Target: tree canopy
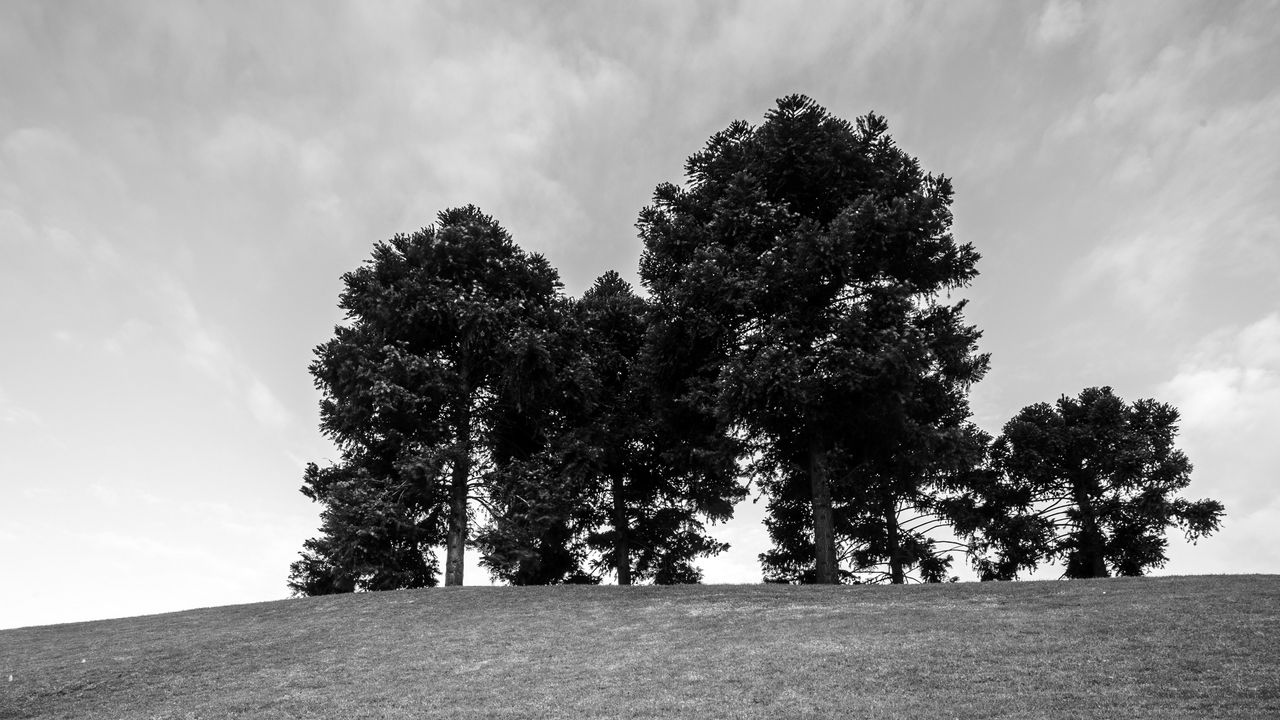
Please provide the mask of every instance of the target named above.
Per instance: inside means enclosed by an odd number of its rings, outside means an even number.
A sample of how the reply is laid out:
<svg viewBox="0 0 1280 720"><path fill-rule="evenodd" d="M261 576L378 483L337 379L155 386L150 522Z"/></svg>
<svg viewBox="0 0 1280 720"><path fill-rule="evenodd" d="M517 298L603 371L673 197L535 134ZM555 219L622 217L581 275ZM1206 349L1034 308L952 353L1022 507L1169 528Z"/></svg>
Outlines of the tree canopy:
<svg viewBox="0 0 1280 720"><path fill-rule="evenodd" d="M442 212L434 226L375 245L371 260L345 276L340 304L348 318L317 351L311 371L322 394L321 427L343 453L338 464L308 467L302 492L323 505L321 535L306 541L301 559L292 565L290 584L296 593L313 594L435 585L439 570L432 547L446 546L445 584L462 584L462 555L468 543L478 544L491 574L513 584L596 582L611 569L620 581L695 582L702 576L693 561L727 547L707 536L703 522L727 519L743 491L737 479L736 455L716 420L669 396L646 368L662 336L651 333L649 307L616 272L605 273L579 301L562 297L556 271L541 256L525 254L493 219L471 206Z"/></svg>
<svg viewBox="0 0 1280 720"><path fill-rule="evenodd" d="M713 416L694 414L666 394L653 376L654 364L659 358L651 308L617 273L609 272L596 281L576 306L596 389L596 400L581 428L588 459L584 467L597 481L594 494L597 522L591 541L616 571L620 584L629 584L632 577L666 583L698 581L702 574L693 563L699 557L717 554L728 547L705 534L703 520L723 521L732 515L733 504L742 497L732 441L723 435Z"/></svg>
<svg viewBox="0 0 1280 720"><path fill-rule="evenodd" d="M1191 464L1175 446L1177 410L1149 399L1127 404L1105 387L1023 409L994 441L971 422L968 393L990 366L957 293L977 276L977 250L952 236L951 180L929 173L891 138L885 118L872 113L848 123L801 94L779 99L758 127L736 120L686 160L684 185L661 183L639 215L641 297L616 271L605 272L579 299L564 296L557 271L542 256L524 252L497 222L473 206L444 210L431 226L375 244L370 260L344 276L339 304L347 318L316 351L310 370L322 395L321 428L342 453L337 463L307 466L302 492L322 506L320 530L291 567L290 586L303 595L436 585L441 570L433 548L445 547L444 583L462 584L465 548L477 547L490 574L510 584L698 582L698 560L727 549L705 526L729 518L752 484L766 498L771 549L759 556L766 580L774 582L936 582L951 579L955 551L963 550L983 579L1011 579L1047 563L1062 563L1069 578L1140 574L1167 561L1165 533L1177 525L1192 542L1219 529L1222 504L1176 496L1189 483Z"/></svg>
<svg viewBox="0 0 1280 720"><path fill-rule="evenodd" d="M895 508L951 461L943 447L961 436L968 413L964 392L986 372L987 357L976 352L977 330L963 323L962 306L944 295L975 277L978 253L950 235L952 190L949 179L924 173L916 160L894 145L883 118L870 113L853 124L835 117L807 97L796 95L782 99L757 128L739 120L715 135L686 164L687 187L661 184L637 223L645 246L640 272L666 322L682 324L693 346L704 348L702 382L688 393L760 445L760 474L771 499L770 529L778 549L764 558L780 579L839 582L839 538L854 539L853 519L837 512L858 498L879 495ZM864 517L891 524L893 512L876 510ZM884 551L896 559L900 549L891 539Z"/></svg>
<svg viewBox="0 0 1280 720"><path fill-rule="evenodd" d="M344 276L339 306L347 312L347 323L336 328L334 338L316 348L311 372L322 394L321 429L339 446L342 461L327 469L309 468L303 492L326 505L322 538L309 541L303 559L293 566L294 589L433 585L437 566L428 556L431 545L447 545L445 584L462 584L464 549L468 539L469 499L483 492L484 473L502 452L528 386L547 363L546 338L555 320L554 307L561 287L557 273L542 256L523 253L499 224L472 205L440 212L435 225L376 244L370 261Z"/></svg>
<svg viewBox="0 0 1280 720"><path fill-rule="evenodd" d="M1144 398L1130 404L1115 395L1110 387L1084 389L1077 398L1063 396L1053 405L1041 402L1024 408L1008 422L992 446L990 468L954 506L957 529L974 540L975 565L984 579L1011 579L1046 562L1062 563L1066 577L1077 578L1143 574L1166 563L1167 529L1178 526L1191 542L1218 530L1225 509L1220 502L1208 499L1192 501L1176 495L1190 484L1191 462L1174 444L1179 416L1175 407Z"/></svg>
<svg viewBox="0 0 1280 720"><path fill-rule="evenodd" d="M536 561L546 548L557 547L568 553L561 577L541 576L536 581L596 582L611 570L620 585L644 580L660 583L695 582L702 576L693 561L722 551L727 546L708 537L703 521L728 519L735 501L742 496L732 452L712 417L678 416L678 403L665 396L649 372L654 340L650 308L616 272L609 271L566 309L566 320L574 358L567 376L572 378L574 403L563 405L560 430L553 434L538 468L503 494L496 522L483 534L487 565L502 578L519 584L527 580L512 569ZM543 543L534 538L551 531L555 542Z"/></svg>

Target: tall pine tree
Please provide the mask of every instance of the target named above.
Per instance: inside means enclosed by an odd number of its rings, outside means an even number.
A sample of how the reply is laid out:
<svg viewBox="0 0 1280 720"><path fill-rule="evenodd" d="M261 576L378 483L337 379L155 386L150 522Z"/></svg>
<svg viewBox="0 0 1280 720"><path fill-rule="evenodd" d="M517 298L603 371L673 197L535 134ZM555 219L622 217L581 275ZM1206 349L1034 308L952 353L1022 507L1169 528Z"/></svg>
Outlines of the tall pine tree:
<svg viewBox="0 0 1280 720"><path fill-rule="evenodd" d="M637 223L645 245L640 271L665 323L678 329L702 366L685 386L684 398L712 411L763 447L762 463L775 514L771 528L789 533L778 545L808 545L812 562L795 559L797 578L830 584L841 579L837 534L851 535L837 513L845 497L871 503L877 481L897 503L910 494L888 484L908 480L908 491L949 461L929 447L943 445L967 414L963 392L985 372L988 360L974 351L979 332L962 322L962 303L951 303L945 293L968 283L976 274L977 252L950 235L952 190L949 179L924 173L916 160L894 145L883 118L869 114L854 125L834 117L806 96L782 98L758 128L739 121L713 136L686 164L687 186L660 185ZM807 528L776 514L795 500L804 504ZM945 396L934 410L919 409L935 391Z"/></svg>
<svg viewBox="0 0 1280 720"><path fill-rule="evenodd" d="M292 566L291 586L303 593L434 585L437 569L430 547L446 546L445 583L462 585L464 552L470 536L471 499L484 496L486 479L496 461L524 451L516 449L523 397L535 376L548 374L546 344L556 321L560 282L556 272L543 257L522 252L498 223L473 206L441 211L435 225L376 244L370 261L343 276L344 287L339 305L348 315L331 340L319 346L310 371L322 393L321 428L341 450L341 460L330 468L309 467L303 492L324 505L322 536L306 542L302 558ZM537 430L523 427L525 441L537 444Z"/></svg>

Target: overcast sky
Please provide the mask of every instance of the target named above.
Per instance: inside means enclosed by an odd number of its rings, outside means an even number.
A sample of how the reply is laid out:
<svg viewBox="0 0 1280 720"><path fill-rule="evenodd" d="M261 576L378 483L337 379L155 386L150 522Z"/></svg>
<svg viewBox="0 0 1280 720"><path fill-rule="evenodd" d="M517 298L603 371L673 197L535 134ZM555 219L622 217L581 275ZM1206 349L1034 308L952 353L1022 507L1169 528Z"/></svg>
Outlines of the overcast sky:
<svg viewBox="0 0 1280 720"><path fill-rule="evenodd" d="M982 329L993 370L971 395L977 423L992 433L1024 406L1106 384L1127 400L1151 396L1183 411L1181 446L1197 466L1188 495L1220 499L1228 509L1223 531L1192 548L1176 541L1165 573L1280 573L1280 97L1280 5L1275 2L827 3L597 3L49 3L37 0L0 3L0 502L0 628L283 598L288 565L318 526L318 509L298 492L304 463L338 457L317 430L319 397L306 370L314 347L332 335L341 275L367 258L373 242L429 224L440 209L473 202L498 219L524 248L546 254L575 296L610 268L633 281L641 248L632 224L660 181L680 181L684 159L735 118L757 123L778 97L803 91L841 117L884 113L896 140L929 170L955 179L955 233L983 254L967 317ZM709 582L758 582L762 505L747 505L717 533L735 548L704 566ZM473 562L467 582L488 580Z"/></svg>

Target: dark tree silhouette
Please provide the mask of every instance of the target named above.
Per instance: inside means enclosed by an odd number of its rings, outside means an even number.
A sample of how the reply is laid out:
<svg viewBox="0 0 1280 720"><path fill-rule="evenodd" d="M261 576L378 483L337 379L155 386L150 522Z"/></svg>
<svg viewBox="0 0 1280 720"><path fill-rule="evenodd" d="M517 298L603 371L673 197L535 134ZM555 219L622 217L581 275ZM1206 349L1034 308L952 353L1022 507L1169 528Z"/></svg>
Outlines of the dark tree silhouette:
<svg viewBox="0 0 1280 720"><path fill-rule="evenodd" d="M684 383L683 398L713 412L762 449L764 486L773 498L770 528L781 554L765 562L789 579L839 582L839 536L854 537L839 511L843 502L871 503L873 485L900 504L945 461L929 455L931 447L958 427L953 416L967 416L962 393L985 372L987 358L973 352L979 332L962 323L962 303L949 303L943 293L966 284L976 275L977 252L951 237L951 181L928 174L888 136L886 120L871 113L853 125L830 114L807 97L796 95L781 99L758 128L739 121L713 136L686 164L687 187L661 184L637 222L645 247L640 270L664 325L677 328L688 359L701 365ZM948 396L936 410L919 410L936 391ZM901 562L902 543L889 540L883 553Z"/></svg>
<svg viewBox="0 0 1280 720"><path fill-rule="evenodd" d="M555 433L535 468L504 488L497 520L482 536L487 565L499 576L516 583L526 582L516 569L530 563L544 562L548 554L564 558L558 577L538 577L539 582L597 582L606 568L614 573L619 584L648 580L659 583L696 582L701 576L693 561L727 548L705 535L703 520L726 520L743 492L736 479L735 452L726 448L728 440L716 434L715 418L678 417L663 398L647 365L653 355L649 307L616 272L605 273L568 309L575 362L566 366L565 379L573 386L559 394L574 400L560 405Z"/></svg>
<svg viewBox="0 0 1280 720"><path fill-rule="evenodd" d="M291 586L300 593L431 585L437 569L429 547L443 543L447 549L445 584L462 584L463 556L469 536L470 499L484 496L486 476L495 461L514 456L521 399L534 376L549 374L545 347L556 320L560 280L544 257L523 253L499 224L472 206L442 211L435 225L376 244L370 261L343 276L344 286L339 305L347 314L347 323L336 328L334 338L317 348L311 372L322 394L321 427L342 451L341 461L330 468L309 467L302 491L325 506L322 537L306 542L302 559L292 566ZM537 444L537 430L526 428L526 441Z"/></svg>
<svg viewBox="0 0 1280 720"><path fill-rule="evenodd" d="M1179 415L1174 407L1145 398L1128 405L1108 387L1084 389L1077 398L1061 397L1055 405L1043 403L1027 406L1008 422L991 447L990 470L976 475L969 491L952 501L951 511L959 531L972 539L975 567L983 579L1012 579L1047 562L1062 562L1067 578L1139 575L1166 562L1166 530L1177 525L1191 542L1218 530L1224 511L1222 504L1210 499L1191 501L1175 495L1189 485L1192 466L1185 454L1174 447Z"/></svg>
<svg viewBox="0 0 1280 720"><path fill-rule="evenodd" d="M953 579L954 554L968 549L953 536L946 502L972 475L974 465L981 461L987 436L965 421L943 433L935 425L916 437L917 441L932 440L914 449L887 443L883 449L895 450L853 466L857 482L833 483L833 512L841 581L868 583L943 582ZM774 476L766 525L775 547L761 555L766 582L813 583L814 574L807 489L801 479L789 478L777 470ZM833 463L848 468L847 458L837 454Z"/></svg>

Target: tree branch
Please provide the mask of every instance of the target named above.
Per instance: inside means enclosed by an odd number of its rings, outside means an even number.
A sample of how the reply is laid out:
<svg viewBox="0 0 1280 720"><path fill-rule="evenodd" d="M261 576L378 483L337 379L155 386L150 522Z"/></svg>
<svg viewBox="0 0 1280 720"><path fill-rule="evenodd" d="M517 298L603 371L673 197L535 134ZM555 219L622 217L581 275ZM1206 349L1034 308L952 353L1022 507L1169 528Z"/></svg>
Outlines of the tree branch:
<svg viewBox="0 0 1280 720"><path fill-rule="evenodd" d="M940 518L928 523L910 528L900 528L903 532L922 535L938 528L948 525L948 521Z"/></svg>
<svg viewBox="0 0 1280 720"><path fill-rule="evenodd" d="M475 501L485 508L493 517L497 517L498 514L492 505L485 499L478 496L468 495L466 499Z"/></svg>

